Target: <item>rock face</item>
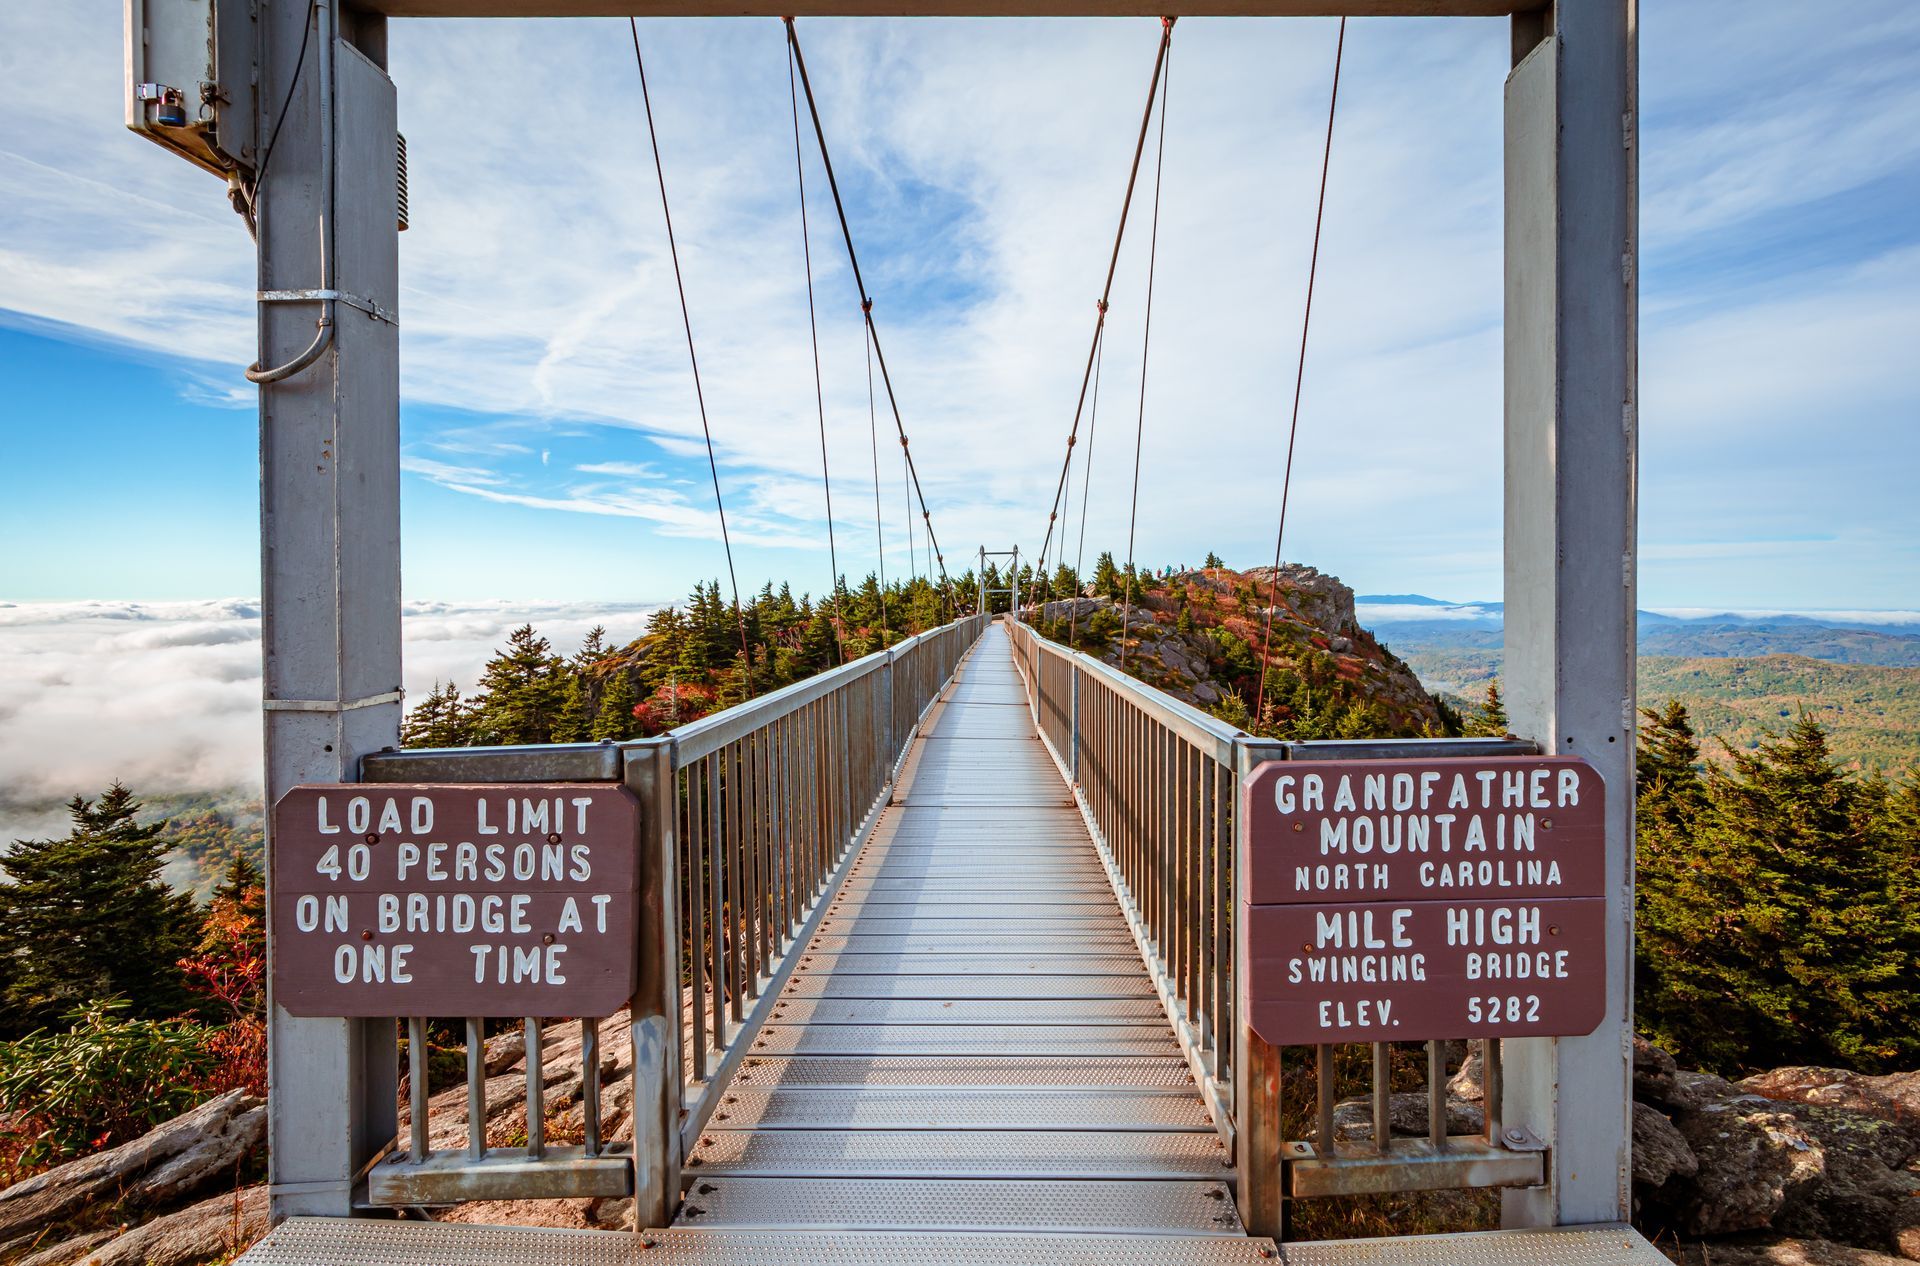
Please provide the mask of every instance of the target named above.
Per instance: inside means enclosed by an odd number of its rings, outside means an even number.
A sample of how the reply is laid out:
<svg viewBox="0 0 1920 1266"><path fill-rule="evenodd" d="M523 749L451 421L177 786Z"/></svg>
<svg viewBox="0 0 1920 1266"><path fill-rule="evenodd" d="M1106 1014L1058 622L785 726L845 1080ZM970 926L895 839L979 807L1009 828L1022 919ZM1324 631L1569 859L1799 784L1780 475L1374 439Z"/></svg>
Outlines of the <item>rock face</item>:
<svg viewBox="0 0 1920 1266"><path fill-rule="evenodd" d="M1771 1246L1732 1245L1724 1258L1716 1244L1712 1261L1787 1263L1869 1263L1886 1254L1920 1261L1920 1123L1910 1107L1920 1076L1869 1077L1829 1069L1785 1068L1734 1083L1713 1076L1675 1069L1664 1053L1647 1046L1635 1060L1634 1193L1644 1220L1696 1237L1769 1232L1793 1238Z"/></svg>
<svg viewBox="0 0 1920 1266"><path fill-rule="evenodd" d="M263 1101L236 1090L219 1096L124 1145L56 1167L0 1191L0 1245L6 1245L45 1228L72 1219L100 1200L139 1208L151 1208L173 1203L229 1176L265 1138L266 1109Z"/></svg>
<svg viewBox="0 0 1920 1266"><path fill-rule="evenodd" d="M1356 622L1354 592L1339 579L1302 564L1284 564L1280 569L1256 568L1243 573L1220 569L1180 572L1152 581L1158 587L1136 597L1130 609L1105 597L1082 597L1044 602L1028 618L1066 623L1084 632L1098 619L1115 633L1097 653L1103 661L1119 667L1123 646L1127 673L1203 711L1221 703L1232 688L1228 663L1257 663L1271 617L1271 665L1287 672L1311 658L1328 683L1337 683L1347 698L1376 704L1391 732L1411 734L1441 723L1440 709L1413 672ZM1281 600L1269 610L1266 596L1277 589Z"/></svg>

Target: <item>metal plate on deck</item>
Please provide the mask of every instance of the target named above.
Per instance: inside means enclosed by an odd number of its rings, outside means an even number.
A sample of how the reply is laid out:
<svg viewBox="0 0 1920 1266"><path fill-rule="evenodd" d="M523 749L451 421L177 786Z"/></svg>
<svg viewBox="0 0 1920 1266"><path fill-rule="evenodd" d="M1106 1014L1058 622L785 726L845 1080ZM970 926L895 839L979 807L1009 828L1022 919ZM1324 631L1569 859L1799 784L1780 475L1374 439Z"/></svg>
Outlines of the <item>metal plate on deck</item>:
<svg viewBox="0 0 1920 1266"><path fill-rule="evenodd" d="M1069 1000L1106 997L1154 997L1153 985L1144 972L1076 976L914 975L832 975L824 973L794 977L782 991L788 997L929 998L1032 998Z"/></svg>
<svg viewBox="0 0 1920 1266"><path fill-rule="evenodd" d="M1282 1245L1279 1261L1285 1266L1670 1266L1669 1260L1632 1228L1620 1224L1583 1227L1500 1231Z"/></svg>
<svg viewBox="0 0 1920 1266"><path fill-rule="evenodd" d="M1210 1131L1213 1125L1196 1094L1142 1089L1062 1089L1055 1087L957 1089L943 1086L919 1088L821 1088L779 1087L763 1090L731 1087L708 1124L706 1130L816 1129L1021 1130Z"/></svg>
<svg viewBox="0 0 1920 1266"><path fill-rule="evenodd" d="M1011 955L993 957L935 954L904 955L853 952L834 955L820 954L804 955L797 971L816 974L830 971L848 975L901 975L924 974L953 975L987 974L1008 975L1098 975L1123 974L1130 970L1141 970L1138 955L1058 955L1027 957Z"/></svg>
<svg viewBox="0 0 1920 1266"><path fill-rule="evenodd" d="M832 1228L858 1226L866 1229L976 1232L985 1229L1064 1232L1229 1235L1242 1234L1229 1189L1224 1183L1197 1181L1073 1181L806 1180L715 1177L692 1182L678 1224L689 1227Z"/></svg>
<svg viewBox="0 0 1920 1266"><path fill-rule="evenodd" d="M1078 1058L1074 1057L1008 1057L985 1061L964 1056L887 1056L869 1057L791 1056L754 1056L744 1058L736 1082L758 1088L803 1086L855 1088L885 1086L936 1087L1052 1087L1193 1089L1193 1076L1184 1059L1175 1057Z"/></svg>
<svg viewBox="0 0 1920 1266"><path fill-rule="evenodd" d="M1067 1007L1055 1001L1004 999L797 999L785 997L774 1003L770 1022L788 1025L815 1025L876 1024L899 1025L1060 1024L1067 1015L1074 1026L1164 1025L1164 1012L1157 998L1111 999L1082 999Z"/></svg>
<svg viewBox="0 0 1920 1266"><path fill-rule="evenodd" d="M649 1231L640 1236L619 1232L301 1217L286 1220L241 1259L251 1266L796 1266L911 1266L921 1262L968 1266L1272 1266L1273 1242L1227 1236L1084 1235L1030 1232L957 1236L889 1231L804 1230L792 1232L683 1228Z"/></svg>
<svg viewBox="0 0 1920 1266"><path fill-rule="evenodd" d="M989 1057L1004 1055L1093 1055L1110 1056L1175 1054L1179 1049L1167 1024L1066 1027L1057 1024L944 1026L938 1025L788 1025L769 1022L751 1047L755 1053L876 1055L891 1054L953 1054Z"/></svg>
<svg viewBox="0 0 1920 1266"><path fill-rule="evenodd" d="M758 1132L711 1131L703 1134L686 1162L686 1174L731 1173L794 1177L827 1176L987 1178L1221 1178L1227 1174L1229 1153L1214 1133L1034 1131L1004 1132L902 1130L794 1130Z"/></svg>

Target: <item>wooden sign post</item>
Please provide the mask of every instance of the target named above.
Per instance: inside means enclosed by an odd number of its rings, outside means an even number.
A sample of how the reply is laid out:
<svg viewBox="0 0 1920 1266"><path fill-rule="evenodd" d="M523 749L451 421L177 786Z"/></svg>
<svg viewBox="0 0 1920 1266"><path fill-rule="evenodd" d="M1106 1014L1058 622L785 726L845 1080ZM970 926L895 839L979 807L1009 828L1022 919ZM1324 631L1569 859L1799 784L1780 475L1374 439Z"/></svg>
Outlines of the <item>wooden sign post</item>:
<svg viewBox="0 0 1920 1266"><path fill-rule="evenodd" d="M371 1017L606 1017L628 1003L635 987L638 801L628 789L607 783L543 785L332 785L295 787L274 806L273 907L276 948L272 978L276 1002L294 1016Z"/></svg>
<svg viewBox="0 0 1920 1266"><path fill-rule="evenodd" d="M1399 761L1277 762L1264 765L1245 781L1241 808L1248 826L1247 890L1241 900L1251 948L1241 996L1253 1031L1274 1046L1483 1037L1571 1036L1592 1032L1604 1017L1607 962L1604 887L1604 786L1588 763L1571 757L1490 757Z"/></svg>

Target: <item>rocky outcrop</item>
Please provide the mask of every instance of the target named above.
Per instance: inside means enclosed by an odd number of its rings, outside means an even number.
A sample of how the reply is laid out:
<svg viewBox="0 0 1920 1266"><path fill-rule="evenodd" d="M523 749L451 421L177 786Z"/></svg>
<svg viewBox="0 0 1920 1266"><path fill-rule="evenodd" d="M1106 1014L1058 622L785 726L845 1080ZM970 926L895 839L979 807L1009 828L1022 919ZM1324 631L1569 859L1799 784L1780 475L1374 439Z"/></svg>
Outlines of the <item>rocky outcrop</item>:
<svg viewBox="0 0 1920 1266"><path fill-rule="evenodd" d="M1920 1121L1911 1110L1916 1076L1869 1077L1830 1069L1785 1068L1733 1083L1715 1076L1674 1069L1665 1054L1643 1044L1635 1066L1635 1197L1643 1220L1688 1236L1783 1235L1792 1243L1762 1246L1747 1242L1728 1246L1742 1256L1713 1257L1713 1261L1794 1262L1867 1262L1862 1252L1920 1261Z"/></svg>
<svg viewBox="0 0 1920 1266"><path fill-rule="evenodd" d="M0 1245L14 1244L47 1228L73 1219L100 1201L136 1209L162 1207L198 1193L221 1178L230 1179L245 1158L264 1141L266 1126L265 1102L237 1090L227 1092L121 1146L58 1166L0 1191Z"/></svg>
<svg viewBox="0 0 1920 1266"><path fill-rule="evenodd" d="M1071 627L1079 647L1118 667L1138 679L1193 706L1211 711L1236 689L1244 696L1251 688L1234 678L1267 647L1273 667L1288 672L1313 659L1324 686L1340 690L1342 699L1377 704L1385 727L1391 733L1416 734L1442 723L1438 705L1407 666L1356 623L1354 592L1337 578L1301 564L1284 564L1280 569L1256 568L1243 573L1218 568L1153 576L1130 606L1103 596L1053 600L1027 610L1025 617L1055 627L1062 641ZM1280 599L1269 608L1267 596L1277 591Z"/></svg>

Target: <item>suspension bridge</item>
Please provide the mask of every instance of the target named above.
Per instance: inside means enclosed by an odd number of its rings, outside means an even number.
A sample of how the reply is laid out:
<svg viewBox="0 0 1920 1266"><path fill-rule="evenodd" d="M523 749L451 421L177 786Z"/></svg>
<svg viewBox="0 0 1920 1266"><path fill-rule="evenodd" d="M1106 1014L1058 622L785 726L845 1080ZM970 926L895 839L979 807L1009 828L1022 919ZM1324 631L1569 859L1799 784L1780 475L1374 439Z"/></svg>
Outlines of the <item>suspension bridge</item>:
<svg viewBox="0 0 1920 1266"><path fill-rule="evenodd" d="M1211 0L1185 16L1340 16L1318 197L1324 209L1348 15L1497 16L1512 29L1506 125L1506 693L1516 738L1286 743L1237 730L1037 633L1029 623L1048 564L1065 564L1076 447L1093 442L1114 274L1137 197L1148 207L1147 358L1174 19L1164 17L1073 417L1028 590L992 619L984 545L974 594L952 584L894 389L795 21L822 13L1008 14L999 0L893 5L809 0L785 11L691 0L322 0L255 7L229 0L129 0L128 125L224 178L259 247L264 580L270 884L271 1196L276 1227L244 1260L306 1266L407 1262L994 1263L1652 1263L1665 1260L1624 1223L1629 1212L1635 405L1635 34L1633 0ZM461 16L627 16L735 610L740 609L721 480L646 78L642 18L726 12L785 18L801 231L811 130L865 324L877 532L882 416L891 424L946 623L657 737L616 743L399 751L398 262L406 168L385 52L389 19ZM1305 1201L1449 1190L1497 1191L1501 1231L1307 1242L1293 1232ZM1545 856L1511 895L1412 893L1410 854L1434 826ZM579 1025L579 1078L549 1086L544 1059L527 1058L520 1138L492 1139L487 1021L522 1023L532 1053L560 1026ZM431 1212L479 1200L631 1198L626 1231L562 1231L440 1222ZM466 1139L436 1146L428 1120L428 1026L466 1025ZM1381 902L1318 888L1302 849L1371 851L1364 873ZM1281 554L1321 229L1316 221L1274 551ZM1455 1129L1447 1084L1470 1056L1483 1094L1475 1128ZM1161 16L1115 0L1058 0L1050 14ZM834 519L816 324L813 339L823 496ZM604 1085L607 1043L631 1044L630 1085ZM555 1111L578 1112L579 1141L547 1138ZM1131 490L1138 501L1144 368Z"/></svg>

